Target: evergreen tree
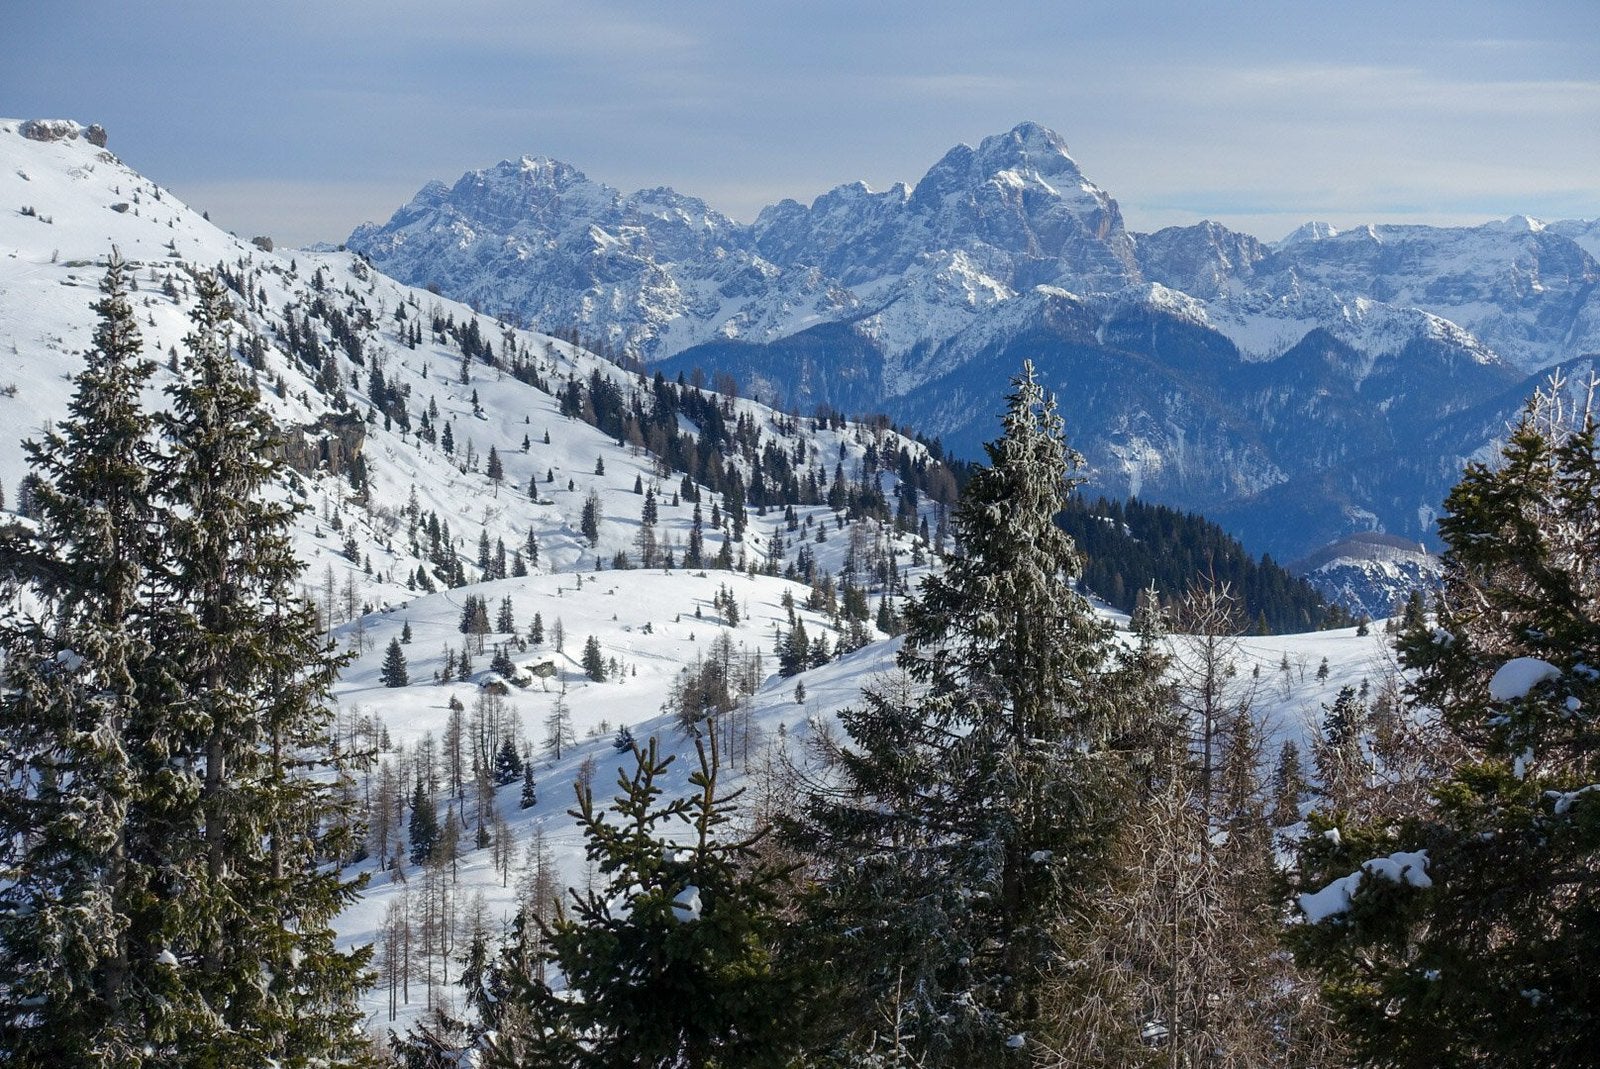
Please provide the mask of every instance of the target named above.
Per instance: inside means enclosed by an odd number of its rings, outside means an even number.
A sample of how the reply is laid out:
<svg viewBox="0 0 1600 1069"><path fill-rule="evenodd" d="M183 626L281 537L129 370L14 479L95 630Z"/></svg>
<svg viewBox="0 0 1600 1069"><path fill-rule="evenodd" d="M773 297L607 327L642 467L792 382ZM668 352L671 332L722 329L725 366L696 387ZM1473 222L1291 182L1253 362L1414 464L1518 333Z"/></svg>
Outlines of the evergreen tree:
<svg viewBox="0 0 1600 1069"><path fill-rule="evenodd" d="M758 836L730 835L738 795L718 792L716 753L697 740L700 767L688 777L693 795L664 802L662 783L674 758L661 756L653 738L630 773L619 770L614 814L596 807L589 787L579 784L576 817L583 827L587 852L605 883L584 893L572 892L572 911L541 925L547 945L539 956L565 978L566 993L556 993L532 963L504 954L500 974L489 987L509 993L498 1000L523 1011L519 1019L498 1011L495 1034L487 1039L489 1064L497 1066L541 1065L582 1067L681 1066L687 1069L783 1067L799 1057L808 987L773 954L786 873L761 857ZM688 844L679 845L679 824L692 828Z"/></svg>
<svg viewBox="0 0 1600 1069"><path fill-rule="evenodd" d="M316 611L295 593L301 570L289 533L294 507L265 500L264 491L281 469L280 439L228 345L231 310L224 290L211 274L199 273L182 380L168 390L172 401L160 424L169 446L157 472L173 515L167 525L164 612L170 631L157 637L175 715L168 741L187 750L198 773L197 791L161 795L164 811L152 824L156 842L187 838L179 829L199 827L199 835L166 870L169 932L186 928L189 945L175 955L192 964L206 1006L189 1021L174 1020L176 1059L204 1064L347 1056L356 1049L355 1024L362 1018L354 1001L370 951L346 954L336 951L331 922L360 888L323 863L351 851L352 804L329 777L290 774L326 762L333 716L329 692L341 662L320 639Z"/></svg>
<svg viewBox="0 0 1600 1069"><path fill-rule="evenodd" d="M494 784L501 786L508 785L524 775L524 764L512 737L508 733L503 740L495 756L494 773Z"/></svg>
<svg viewBox="0 0 1600 1069"><path fill-rule="evenodd" d="M845 984L840 1020L854 1042L866 1047L886 1007L898 1004L915 1053L929 1065L982 1066L1017 1058L1016 1043L1039 1026L1041 979L1065 964L1063 946L1108 895L1113 859L1139 764L1148 760L1160 716L1159 659L1148 644L1128 652L1071 586L1079 562L1072 543L1055 524L1078 458L1064 443L1060 418L1027 364L1008 399L1003 438L986 447L991 465L973 475L955 511L955 527L962 549L906 608L899 682L867 691L863 706L840 714L853 746L837 751L838 789L812 794L790 831L796 844L823 843L821 887L809 905L813 949Z"/></svg>
<svg viewBox="0 0 1600 1069"><path fill-rule="evenodd" d="M607 676L604 656L596 636L590 635L586 640L582 656L582 662L586 675L595 682L604 682Z"/></svg>
<svg viewBox="0 0 1600 1069"><path fill-rule="evenodd" d="M580 519L580 531L592 546L598 545L601 503L597 491L591 490L584 503Z"/></svg>
<svg viewBox="0 0 1600 1069"><path fill-rule="evenodd" d="M128 854L127 822L138 797L138 754L125 744L142 699L150 655L150 623L140 605L139 587L153 564L150 417L140 410L140 393L154 366L141 356L141 341L128 299L125 264L114 249L95 309L100 318L66 418L40 442L24 443L31 467L26 506L39 525L31 540L16 531L0 542L0 581L8 599L0 620L6 682L0 693L0 967L0 1050L25 1065L136 1061L144 1010L133 993L151 982L150 931L131 931L130 895L152 877ZM30 613L29 591L38 598L38 614Z"/></svg>
<svg viewBox="0 0 1600 1069"><path fill-rule="evenodd" d="M531 808L537 804L537 794L532 762L531 760L523 763L522 777L523 781L519 799L519 807L523 809Z"/></svg>
<svg viewBox="0 0 1600 1069"><path fill-rule="evenodd" d="M486 473L488 478L497 483L501 482L504 478L503 466L495 447L491 445L486 463Z"/></svg>
<svg viewBox="0 0 1600 1069"><path fill-rule="evenodd" d="M407 686L409 682L405 657L399 639L392 639L386 651L385 659L380 672L380 679L385 687L398 688Z"/></svg>
<svg viewBox="0 0 1600 1069"><path fill-rule="evenodd" d="M356 996L369 952L337 952L330 925L357 887L325 862L349 855L353 822L337 778L313 773L329 764L330 689L339 662L319 641L316 612L294 594L301 567L291 552L288 506L265 503L264 486L275 476L278 442L225 337L230 310L222 288L208 274L195 278L194 331L160 427L167 444L151 469L131 391L110 388L138 380L137 339L117 309L119 264L109 272L102 326L79 397L99 396L98 425L70 420L52 451L81 474L45 467L36 592L50 631L26 623L7 630L6 760L33 771L4 777L30 830L7 844L44 844L46 858L0 854L0 1048L25 1064L220 1065L358 1060ZM101 468L83 498L75 480L90 471L74 453L92 429ZM29 938L49 930L53 979L39 982ZM67 545L55 543L54 518L92 501ZM69 826L52 825L54 802L71 801ZM92 862L72 849L88 836L101 836ZM65 872L98 885L85 900ZM13 716L23 713L35 727L15 736ZM79 571L78 548L99 558ZM41 658L54 652L54 670L41 672Z"/></svg>
<svg viewBox="0 0 1600 1069"><path fill-rule="evenodd" d="M408 834L411 861L415 864L425 864L431 859L440 834L440 827L434 802L424 783L420 778L414 789L410 804L411 812L408 827Z"/></svg>
<svg viewBox="0 0 1600 1069"><path fill-rule="evenodd" d="M1587 405L1569 418L1558 383L1531 403L1495 465L1472 462L1448 498L1439 529L1448 546L1433 623L1416 602L1400 641L1401 662L1411 671L1409 718L1437 721L1432 751L1446 759L1410 812L1368 821L1313 814L1313 834L1338 821L1339 836L1312 834L1304 842L1299 873L1303 906L1316 922L1295 928L1297 954L1316 965L1363 1061L1385 1065L1582 1066L1600 1059L1600 996L1592 964L1600 954L1600 793L1593 784L1600 733L1591 712L1600 702L1600 579L1595 548L1600 542L1600 449Z"/></svg>

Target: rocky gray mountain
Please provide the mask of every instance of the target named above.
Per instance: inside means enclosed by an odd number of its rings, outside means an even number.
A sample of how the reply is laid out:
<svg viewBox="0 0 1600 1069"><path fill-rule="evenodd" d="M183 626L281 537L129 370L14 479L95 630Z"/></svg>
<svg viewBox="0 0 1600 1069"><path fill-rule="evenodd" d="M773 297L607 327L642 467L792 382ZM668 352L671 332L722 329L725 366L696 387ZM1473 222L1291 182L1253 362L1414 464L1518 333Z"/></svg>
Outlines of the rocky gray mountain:
<svg viewBox="0 0 1600 1069"><path fill-rule="evenodd" d="M1114 199L1087 178L1055 132L1027 123L947 153L916 183L876 192L859 183L837 187L807 205L784 200L744 226L669 188L622 194L559 162L530 156L425 188L386 224L361 226L348 242L389 274L546 330L575 330L614 353L677 371L731 374L746 391L805 412L821 404L852 413L882 410L970 456L991 427L1003 382L1028 357L1057 390L1097 491L1141 496L1214 515L1255 546L1292 559L1351 532L1378 529L1423 540L1462 462L1492 439L1548 367L1600 352L1600 230L1586 221L1543 224L1520 217L1476 227L1379 226L1346 231L1310 223L1274 245L1210 222L1143 235L1128 232Z"/></svg>
<svg viewBox="0 0 1600 1069"><path fill-rule="evenodd" d="M1305 577L1329 600L1341 605L1354 614L1377 618L1400 615L1401 608L1414 590L1428 595L1437 585L1441 576L1441 561L1420 543L1390 535L1369 532L1352 535L1291 566L1291 570Z"/></svg>

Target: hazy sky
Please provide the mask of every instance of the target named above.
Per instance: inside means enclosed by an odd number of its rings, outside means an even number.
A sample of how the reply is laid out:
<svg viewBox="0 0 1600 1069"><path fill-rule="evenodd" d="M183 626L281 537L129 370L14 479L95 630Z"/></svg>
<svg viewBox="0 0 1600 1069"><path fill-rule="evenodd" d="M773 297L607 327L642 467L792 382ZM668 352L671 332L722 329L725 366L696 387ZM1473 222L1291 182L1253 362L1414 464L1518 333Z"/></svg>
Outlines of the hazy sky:
<svg viewBox="0 0 1600 1069"><path fill-rule="evenodd" d="M283 244L342 240L357 222L384 219L423 184L524 154L554 155L623 190L668 184L742 220L784 195L805 201L841 182L913 183L949 148L1033 119L1060 132L1086 175L1113 195L1136 231L1212 218L1271 240L1302 222L1476 222L1521 212L1546 219L1600 216L1600 1L1528 2L1155 0L1145 3L849 2L502 0L150 1L0 0L0 112L12 118L65 117L104 124L120 157L241 235L269 234Z"/></svg>

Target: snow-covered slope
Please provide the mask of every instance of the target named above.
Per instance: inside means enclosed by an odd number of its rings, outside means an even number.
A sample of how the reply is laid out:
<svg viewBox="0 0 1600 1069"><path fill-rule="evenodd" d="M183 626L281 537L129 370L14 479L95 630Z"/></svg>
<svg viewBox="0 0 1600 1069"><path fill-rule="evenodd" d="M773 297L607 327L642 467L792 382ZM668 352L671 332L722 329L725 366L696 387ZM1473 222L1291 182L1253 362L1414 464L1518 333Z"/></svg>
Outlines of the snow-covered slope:
<svg viewBox="0 0 1600 1069"><path fill-rule="evenodd" d="M512 729L539 759L540 805L518 811L516 785L501 790L499 803L520 843L535 826L546 830L565 879L579 881L582 868L567 810L584 757L610 758L610 729L622 722L666 734L671 750L689 746L662 711L686 667L730 657L762 692L763 712L727 751L741 773L780 726L803 735L806 716L843 705L858 666L820 668L807 707L795 703L793 681L777 681L776 641L796 619L830 647L843 641L834 601L781 574L806 558L822 576L851 571L875 605L925 568L926 543L869 518L853 523L827 504L750 505L743 539L734 538L736 501L685 480L642 442L622 441L563 411L559 393L603 381L646 407L658 390L675 391L558 340L476 316L469 307L392 281L349 252L268 251L222 232L68 122L36 127L51 139L24 138L22 122L0 122L0 346L0 483L8 510L19 508L26 467L21 441L64 413L96 320L92 307L107 256L115 246L132 265L133 299L148 353L159 356L182 345L194 268L217 269L233 289L236 342L301 465L276 492L306 505L294 532L307 594L321 606L332 632L358 656L337 688L342 730L387 739L371 776L445 729L452 697L470 709L493 681L488 662L499 647L530 673L503 698ZM891 503L898 497L898 457L913 467L929 460L925 448L884 427L797 419L745 399L704 395L726 435L718 464L751 477L753 456L776 450L800 473L879 487ZM658 544L682 562L702 511L707 559L727 545L734 570L616 568L618 555L637 557L644 501L655 494ZM349 942L366 941L396 889L385 872L341 925ZM579 739L558 761L542 759L543 722L560 700ZM507 609L513 628L470 638L459 629L468 595L485 599L494 627ZM386 645L408 628L409 686L378 684ZM485 868L487 853L467 852L461 878L499 903L501 884ZM486 581L478 547L490 545L491 573L502 544L529 572ZM590 680L579 661L591 635L610 670L606 683ZM463 360L460 341L471 323L499 361ZM147 402L160 407L172 376L162 359ZM593 541L581 530L585 503L598 502L599 524ZM936 525L938 503L924 497L921 517ZM498 482L487 474L491 449L504 474ZM536 614L546 633L542 643L528 636ZM453 569L467 585L444 588Z"/></svg>
<svg viewBox="0 0 1600 1069"><path fill-rule="evenodd" d="M385 224L359 227L349 242L399 277L554 330L573 328L672 373L699 367L805 412L820 404L852 412L884 411L944 440L958 455L977 455L1007 377L1027 357L1061 390L1077 444L1090 458L1094 488L1231 517L1256 547L1291 557L1368 526L1424 539L1442 488L1483 440L1466 440L1447 421L1496 397L1513 411L1538 371L1600 350L1600 275L1593 222L1540 223L1520 217L1476 227L1379 226L1343 230L1310 222L1273 246L1211 222L1144 235L1127 232L1115 201L1085 176L1059 135L1032 122L950 150L916 183L874 192L861 182L835 187L808 206L784 200L744 227L669 189L622 195L552 161L523 159L467 175L451 189L433 183ZM1326 443L1307 451L1278 431L1295 419ZM1340 499L1331 509L1317 503L1329 485Z"/></svg>
<svg viewBox="0 0 1600 1069"><path fill-rule="evenodd" d="M789 199L763 210L751 226L741 226L694 199L663 188L624 195L555 160L526 157L465 175L451 188L432 182L384 225L363 224L348 242L395 276L552 329L580 328L648 362L719 337L765 342L822 322L876 316L870 332L891 359L921 344L950 337L999 302L1045 283L1080 293L1103 293L1152 280L1216 305L1212 323L1254 358L1270 360L1317 326L1361 343L1381 323L1375 343L1399 349L1411 336L1448 333L1527 372L1600 349L1595 223L1571 220L1547 225L1520 216L1476 227L1370 226L1343 231L1310 222L1274 246L1210 222L1138 236L1125 230L1116 202L1084 175L1059 135L1033 122L969 145L955 146L916 183L876 193L860 182L838 186L806 206ZM896 380L888 397L919 385Z"/></svg>
<svg viewBox="0 0 1600 1069"><path fill-rule="evenodd" d="M1430 598L1442 575L1440 559L1416 542L1377 533L1357 534L1330 546L1290 568L1303 576L1329 601L1342 605L1352 613L1378 618L1398 613L1414 591Z"/></svg>
<svg viewBox="0 0 1600 1069"><path fill-rule="evenodd" d="M219 268L234 288L237 344L260 378L266 403L293 441L300 468L278 491L307 505L295 532L307 593L321 605L333 633L357 655L338 686L341 732L373 740L381 752L355 786L370 798L382 775L441 742L454 702L470 712L493 697L489 660L499 646L525 674L496 699L535 759L538 804L519 809L520 785L499 787L494 801L518 857L538 837L549 847L561 883L582 886L586 868L569 810L575 780L590 775L603 796L620 759L609 740L621 723L683 755L691 746L666 707L687 666L725 656L751 678L754 693L722 727L733 786L760 768L770 746L834 728L833 715L893 659L893 643L879 641L792 679L777 677L776 641L794 618L835 646L842 638L824 598L784 574L803 554L834 576L851 564L874 605L888 593L878 575L914 582L927 550L915 536L874 522L850 523L825 503L784 508L751 508L748 530L729 550L751 570L615 569L617 553L636 554L645 489L658 491L657 539L681 561L694 527L694 505L648 442L621 441L562 410L561 391L600 379L647 405L655 384L562 341L474 314L470 307L388 279L351 252L268 251L219 231L157 184L132 171L75 123L33 128L53 140L24 138L20 122L0 120L0 482L12 510L26 469L20 442L64 411L96 319L90 307L112 245L134 265L136 312L152 355L182 346L193 268ZM753 451L780 450L802 471L878 484L891 501L899 487L891 455L921 463L928 451L882 426L794 418L747 399L713 398L719 421L754 436ZM1281 733L1299 734L1341 684L1378 672L1378 640L1341 633L1251 640L1246 650L1262 676L1261 699ZM465 847L453 891L496 931L512 911L517 880L494 869L494 850ZM367 892L339 922L347 943L373 941L390 911L422 893L372 857L355 864L374 874ZM436 968L414 982L396 1025L452 992ZM530 574L485 580L477 547L502 543ZM512 628L469 637L459 629L468 596L483 598L496 630L504 607ZM383 687L379 674L388 643L406 633L407 687ZM729 513L728 497L699 487L708 557L733 536L710 521L714 505ZM557 757L542 746L559 702L577 739ZM459 339L474 322L501 364L463 360ZM579 662L591 636L610 670L606 682L591 680ZM388 991L376 988L368 1001L374 1029L389 1028ZM716 227L689 211L681 240L692 245ZM582 532L582 512L592 494L601 515L594 543ZM953 286L995 295L952 259ZM750 455L731 446L721 460L748 474ZM157 406L170 376L163 360L148 401ZM466 586L445 588L446 563L462 572ZM938 505L923 496L920 517L938 525ZM487 476L490 449L504 470L498 483ZM1334 665L1328 681L1314 679L1323 656ZM536 614L545 629L542 643L528 634ZM669 786L683 784L682 759Z"/></svg>

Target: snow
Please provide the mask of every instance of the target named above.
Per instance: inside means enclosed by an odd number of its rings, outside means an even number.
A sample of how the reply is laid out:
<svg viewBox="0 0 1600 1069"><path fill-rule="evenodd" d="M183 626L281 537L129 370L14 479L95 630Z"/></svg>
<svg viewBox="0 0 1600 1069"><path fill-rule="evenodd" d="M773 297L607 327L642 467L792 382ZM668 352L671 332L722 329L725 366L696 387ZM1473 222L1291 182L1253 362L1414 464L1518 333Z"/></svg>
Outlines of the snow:
<svg viewBox="0 0 1600 1069"><path fill-rule="evenodd" d="M1364 862L1357 871L1335 880L1321 890L1300 895L1297 902L1310 923L1316 924L1346 912L1349 908L1365 877L1373 877L1422 889L1432 887L1432 881L1427 872L1428 857L1426 849L1409 852L1399 852Z"/></svg>
<svg viewBox="0 0 1600 1069"><path fill-rule="evenodd" d="M524 636L535 611L544 619L546 644L511 653L516 664L549 663L555 675L511 688L505 700L521 736L538 743L544 719L564 686L579 742L557 759L537 754L538 804L518 809L519 782L500 788L495 801L520 849L538 832L551 851L561 886L584 886L584 842L571 816L574 785L589 763L597 801L605 802L630 758L610 746L616 727L626 723L641 742L654 734L677 760L661 783L670 797L686 793L694 748L664 707L680 671L724 634L738 651L762 655L767 675L749 701L750 753L729 753L720 784L730 791L746 784L768 750L787 743L798 754L820 732L839 733L837 713L859 701L862 688L891 670L900 641L882 641L792 679L775 677L774 628L787 627L786 594L803 604L807 589L782 578L741 572L594 569L620 550L633 551L641 502L633 483L661 484L659 539L682 548L693 505L669 506L680 475L660 476L652 457L560 413L556 399L483 365L459 383L459 351L426 338L414 351L397 338L394 310L471 320L471 308L393 282L348 253L290 250L268 253L218 230L167 192L85 141L27 142L0 122L0 206L0 283L0 379L17 386L15 397L0 391L0 476L10 505L25 467L20 441L67 411L71 381L96 320L90 309L111 241L120 245L140 283L134 302L148 351L163 354L188 332L188 298L162 292L167 275L182 283L184 265L244 264L266 296L261 311L239 310L250 329L271 339L286 304L307 299L315 272L340 305L357 304L374 312L374 326L363 335L369 357L382 358L389 383L409 391L412 414L433 400L457 437L455 458L377 423L366 427L370 501L363 506L340 475L305 476L280 496L308 507L293 532L309 596L348 589L358 610L351 620L337 612L332 636L356 655L334 692L342 721L380 720L394 750L442 733L452 698L472 709L494 644L512 637L492 634L470 680L435 683L446 647L464 644L458 625L466 595L482 596L494 612L505 597ZM1378 678L1387 659L1380 627L1367 638L1346 630L1242 640L1240 679L1259 669L1258 701L1273 741L1307 740L1340 687ZM537 535L541 558L531 574L425 595L408 588L404 577L425 563L407 547L405 508L414 491L418 508L448 521L473 581L478 537ZM1081 299L1062 290L1010 299L973 259L925 260L928 287L900 299L958 319L971 308ZM765 438L804 451L807 465L842 463L848 476L879 434L856 425L779 437L778 413L742 398L731 408L753 419ZM630 392L638 380L610 363L543 334L514 330L552 384L600 373ZM370 944L407 887L368 861L369 886L335 923L343 947ZM309 425L331 409L276 347L269 349L263 379L283 378L285 394L264 393L274 418L284 425ZM480 894L496 934L517 909L515 887L504 887L485 850L466 850L458 865L461 902ZM836 528L832 509L796 508L802 530L785 533L791 561L802 537L822 568L836 574L850 548L850 531ZM385 649L409 622L414 638L404 649L412 685L388 689L379 680ZM602 684L586 679L576 659L590 634L626 671ZM760 564L783 517L752 511L745 549ZM391 1024L384 992L373 990L365 1005L375 1024L402 1030L424 1002L415 988L412 1001ZM469 437L481 457L495 445L507 477L498 488L461 459ZM579 513L591 489L602 501L600 544L592 548L579 532ZM730 627L712 605L723 586L733 590L742 619ZM353 383L346 363L347 393L357 412L366 411L366 379ZM800 607L797 614L813 636L831 631L825 618ZM163 360L146 400L158 407L170 377ZM503 325L479 315L486 337L502 352ZM548 636L558 618L567 634L563 651ZM15 213L18 204L34 205L51 223ZM354 538L362 563L344 557L344 538ZM1314 678L1323 657L1331 664L1327 681ZM814 542L815 525L826 525L828 541ZM904 567L910 542L894 541ZM805 686L805 704L793 701L797 681ZM529 479L537 477L538 501L527 496ZM707 531L708 553L722 536Z"/></svg>
<svg viewBox="0 0 1600 1069"><path fill-rule="evenodd" d="M701 917L703 906L699 889L696 885L690 884L677 894L672 901L672 917L680 923L698 921Z"/></svg>
<svg viewBox="0 0 1600 1069"><path fill-rule="evenodd" d="M1530 657L1519 657L1508 661L1496 671L1489 684L1489 699L1498 702L1507 702L1521 700L1537 685L1558 679L1561 673L1559 668L1542 659Z"/></svg>
<svg viewBox="0 0 1600 1069"><path fill-rule="evenodd" d="M1545 797L1551 799L1553 803L1552 810L1555 816L1567 816L1571 811L1573 806L1581 797L1593 793L1600 793L1600 784L1592 784L1575 790L1566 792L1552 791L1546 791Z"/></svg>

